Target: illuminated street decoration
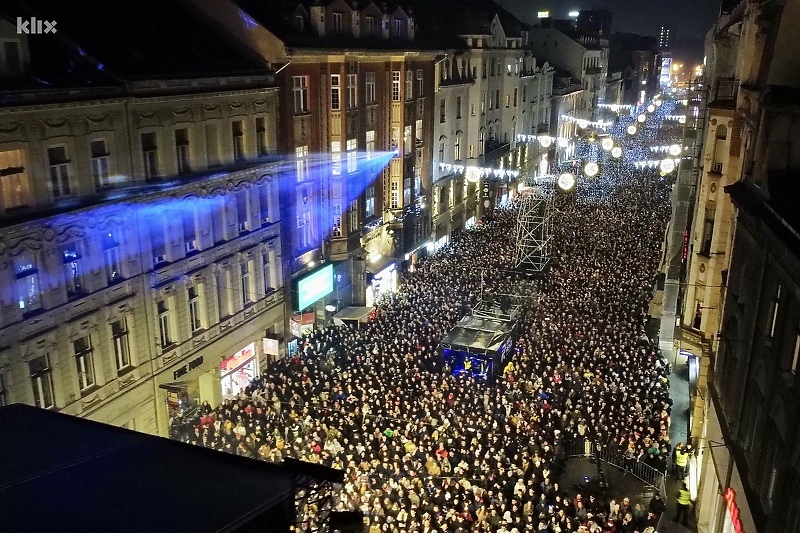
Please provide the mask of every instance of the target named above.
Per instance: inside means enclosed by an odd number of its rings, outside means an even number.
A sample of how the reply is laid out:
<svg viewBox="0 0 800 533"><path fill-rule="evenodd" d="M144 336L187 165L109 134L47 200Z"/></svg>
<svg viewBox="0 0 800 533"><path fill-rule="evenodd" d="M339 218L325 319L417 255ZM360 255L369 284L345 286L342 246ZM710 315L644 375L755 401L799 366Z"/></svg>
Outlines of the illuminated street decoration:
<svg viewBox="0 0 800 533"><path fill-rule="evenodd" d="M548 148L552 143L552 137L542 136L539 140L540 145L544 148Z"/></svg>
<svg viewBox="0 0 800 533"><path fill-rule="evenodd" d="M609 121L590 121L585 119L581 119L568 115L561 115L560 118L568 122L572 122L577 123L579 128L584 129L588 127L603 128L607 128L613 125L613 122Z"/></svg>
<svg viewBox="0 0 800 533"><path fill-rule="evenodd" d="M584 167L584 174L588 177L592 177L596 176L599 172L599 165L595 162L588 162Z"/></svg>
<svg viewBox="0 0 800 533"><path fill-rule="evenodd" d="M676 121L681 123L685 123L686 117L686 115L667 115L663 118L668 121Z"/></svg>
<svg viewBox="0 0 800 533"><path fill-rule="evenodd" d="M629 110L635 107L629 104L598 104L597 107L602 108L609 109L614 112L618 112L624 110Z"/></svg>
<svg viewBox="0 0 800 533"><path fill-rule="evenodd" d="M630 135L635 135L637 132L637 128L636 126L632 124L627 127L627 133Z"/></svg>
<svg viewBox="0 0 800 533"><path fill-rule="evenodd" d="M681 146L678 144L674 144L669 147L669 151L670 155L675 156L676 156L680 155L681 151Z"/></svg>
<svg viewBox="0 0 800 533"><path fill-rule="evenodd" d="M519 176L519 171L513 170L484 167L457 165L445 163L439 163L439 169L444 172L451 172L458 174L466 174L467 180L472 182L476 182L482 177L490 177L492 176L500 178L511 177L515 178Z"/></svg>
<svg viewBox="0 0 800 533"><path fill-rule="evenodd" d="M660 170L666 174L670 173L674 170L676 165L674 159L663 159L660 164Z"/></svg>
<svg viewBox="0 0 800 533"><path fill-rule="evenodd" d="M621 157L622 153L622 148L618 146L616 146L612 148L611 153L612 157L617 158Z"/></svg>
<svg viewBox="0 0 800 533"><path fill-rule="evenodd" d="M649 104L647 107L647 112L652 113L656 110L654 109L656 109L654 104Z"/></svg>
<svg viewBox="0 0 800 533"><path fill-rule="evenodd" d="M613 138L607 137L602 140L601 145L601 147L606 151L610 151L614 146Z"/></svg>
<svg viewBox="0 0 800 533"><path fill-rule="evenodd" d="M571 190L575 187L576 181L575 177L570 173L562 173L558 178L556 183L557 183L558 188L564 192L567 192Z"/></svg>
<svg viewBox="0 0 800 533"><path fill-rule="evenodd" d="M640 123L644 123L646 120L646 115L644 114L639 114L637 117L637 121Z"/></svg>
<svg viewBox="0 0 800 533"><path fill-rule="evenodd" d="M560 148L565 148L569 146L570 142L570 138L560 137L556 137L544 135L531 135L517 134L517 142L539 142L542 147L549 147L554 142L556 142Z"/></svg>
<svg viewBox="0 0 800 533"><path fill-rule="evenodd" d="M667 160L671 161L673 165L673 169L680 163L680 157L675 159L651 160L637 161L633 163L634 167L638 169L643 169L648 168L652 169L659 168L662 163Z"/></svg>

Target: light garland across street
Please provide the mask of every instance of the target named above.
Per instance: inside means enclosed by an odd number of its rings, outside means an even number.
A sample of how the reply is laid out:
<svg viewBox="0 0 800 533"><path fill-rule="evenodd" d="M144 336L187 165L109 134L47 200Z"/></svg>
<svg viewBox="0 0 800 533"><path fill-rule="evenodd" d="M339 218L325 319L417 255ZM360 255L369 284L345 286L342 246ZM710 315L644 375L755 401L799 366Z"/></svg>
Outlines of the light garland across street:
<svg viewBox="0 0 800 533"><path fill-rule="evenodd" d="M669 159L657 160L653 160L637 161L633 163L635 168L640 169L651 168L651 169L659 167L662 163L666 161L671 161L676 168L681 159L679 158L667 158Z"/></svg>
<svg viewBox="0 0 800 533"><path fill-rule="evenodd" d="M629 104L597 104L597 107L602 108L609 109L614 112L618 112L622 110L629 110L634 108L636 106Z"/></svg>
<svg viewBox="0 0 800 533"><path fill-rule="evenodd" d="M565 148L569 146L570 142L570 138L560 137L556 137L544 135L533 135L517 134L517 142L539 142L541 146L547 148L555 142L559 148Z"/></svg>
<svg viewBox="0 0 800 533"><path fill-rule="evenodd" d="M493 176L501 178L508 177L518 177L519 171L513 170L482 167L444 163L440 163L438 168L442 171L447 172L451 171L458 174L466 174L467 180L473 182L478 181L479 178Z"/></svg>
<svg viewBox="0 0 800 533"><path fill-rule="evenodd" d="M614 122L608 121L609 122L599 121L590 121L585 119L581 119L568 115L561 115L560 119L570 122L576 123L579 127L584 129L588 127L607 128L612 126Z"/></svg>

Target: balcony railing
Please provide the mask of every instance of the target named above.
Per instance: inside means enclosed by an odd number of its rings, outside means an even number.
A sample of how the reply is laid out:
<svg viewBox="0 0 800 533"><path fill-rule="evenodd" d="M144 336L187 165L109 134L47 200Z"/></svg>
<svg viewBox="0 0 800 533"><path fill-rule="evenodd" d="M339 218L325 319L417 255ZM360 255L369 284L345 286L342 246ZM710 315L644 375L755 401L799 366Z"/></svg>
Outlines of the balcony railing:
<svg viewBox="0 0 800 533"><path fill-rule="evenodd" d="M739 84L740 83L738 79L730 77L731 78L716 78L710 99L709 106L720 108L735 108L738 94Z"/></svg>

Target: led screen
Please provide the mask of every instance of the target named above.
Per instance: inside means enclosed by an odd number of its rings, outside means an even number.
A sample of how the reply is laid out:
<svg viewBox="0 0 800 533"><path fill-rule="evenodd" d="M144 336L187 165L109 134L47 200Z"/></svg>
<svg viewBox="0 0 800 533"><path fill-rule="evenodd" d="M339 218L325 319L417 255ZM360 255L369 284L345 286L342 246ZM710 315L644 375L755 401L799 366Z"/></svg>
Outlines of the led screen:
<svg viewBox="0 0 800 533"><path fill-rule="evenodd" d="M298 281L297 285L298 297L298 310L302 311L309 306L313 304L321 298L329 294L334 291L333 274L333 264L328 265Z"/></svg>

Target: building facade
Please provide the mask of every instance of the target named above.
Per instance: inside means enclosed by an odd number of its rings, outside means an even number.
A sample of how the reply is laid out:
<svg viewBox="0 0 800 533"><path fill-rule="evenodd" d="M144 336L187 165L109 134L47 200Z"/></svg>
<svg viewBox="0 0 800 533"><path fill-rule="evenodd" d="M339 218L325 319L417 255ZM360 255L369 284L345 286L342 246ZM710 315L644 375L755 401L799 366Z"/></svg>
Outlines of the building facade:
<svg viewBox="0 0 800 533"><path fill-rule="evenodd" d="M705 279L706 291L714 282L723 285L724 292L714 300L720 312L693 318L703 336L712 335L701 356L709 361L708 381L699 383L708 393L702 395L703 410L694 409L703 422L696 432L700 452L698 456L697 521L700 530L714 533L732 531L791 532L800 530L800 450L797 445L798 420L797 367L800 356L798 321L800 314L800 261L797 214L800 191L795 180L797 143L795 131L800 83L794 49L797 39L793 29L800 20L800 3L791 0L778 7L747 2L723 4L722 15L710 35L712 61L706 65L709 83L709 123L704 162L719 172L703 177L704 189L698 192L698 225L711 228L709 253L731 258L725 269L700 254L695 261L707 261L705 272L696 273L720 277ZM731 200L730 213L719 206L728 201L721 196L710 196L713 183L722 188ZM705 221L704 210L714 201L718 204ZM692 313L693 302L687 299L688 315Z"/></svg>
<svg viewBox="0 0 800 533"><path fill-rule="evenodd" d="M126 82L123 58L98 47L85 28L95 7L89 2L76 9L40 14L59 21L59 30L76 41L40 40L34 43L14 31L13 19L0 19L6 61L0 74L5 86L0 114L0 186L2 190L0 257L0 402L23 402L146 432L167 434L171 414L206 401L212 404L236 393L284 352L284 308L282 286L279 185L283 164L269 161L276 152L278 93L264 63L253 60L212 35L204 38L210 70L216 57L239 73L205 71L171 79L138 77ZM164 2L160 5L176 32L201 35L209 29L179 6ZM184 39L165 52L180 76L182 65L193 70ZM142 41L130 40L126 49L142 55L148 39L142 30ZM9 50L21 53L20 69L7 61ZM131 31L141 22L121 15ZM94 50L106 54L103 65L93 57ZM90 75L99 80L98 85L85 83ZM241 74L241 67L249 67L253 74Z"/></svg>

